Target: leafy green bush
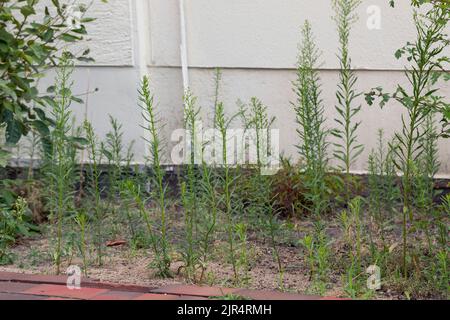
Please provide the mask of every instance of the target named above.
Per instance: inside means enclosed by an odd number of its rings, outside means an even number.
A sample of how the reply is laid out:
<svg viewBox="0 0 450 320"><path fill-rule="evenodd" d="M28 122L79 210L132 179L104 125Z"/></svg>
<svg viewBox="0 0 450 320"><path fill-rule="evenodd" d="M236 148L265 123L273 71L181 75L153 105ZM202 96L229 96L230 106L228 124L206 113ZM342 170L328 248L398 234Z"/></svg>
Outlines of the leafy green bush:
<svg viewBox="0 0 450 320"><path fill-rule="evenodd" d="M50 5L40 6L41 0L16 1L10 0L1 0L0 5L0 127L5 126L6 130L5 135L7 144L15 144L32 129L44 135L48 134L48 127L51 122L46 116L44 110L47 103L52 101L50 97L40 95L37 86L38 80L48 68L58 66L58 56L61 49L72 43L80 41L87 34L85 24L93 20L84 16L88 7L82 4L75 8L71 7L56 0L52 0ZM82 61L89 61L89 50L86 50L75 58ZM72 10L79 10L82 14L80 21L75 22L71 15Z"/></svg>
<svg viewBox="0 0 450 320"><path fill-rule="evenodd" d="M0 265L4 264L8 264L12 262L12 258L8 251L8 247L15 242L18 237L30 237L32 230L37 230L36 227L31 224L31 213L28 208L26 200L20 197L16 199L12 206L10 206L11 197L13 195L3 191L0 195Z"/></svg>
<svg viewBox="0 0 450 320"><path fill-rule="evenodd" d="M436 6L440 6L443 8L448 8L450 4L450 1L448 0L411 0L411 5L414 6L418 7L418 6L429 3L433 3ZM389 0L389 4L393 7L395 6L395 0Z"/></svg>
<svg viewBox="0 0 450 320"><path fill-rule="evenodd" d="M443 138L450 138L450 105L447 103L440 106L439 111L442 115L441 124L442 122L442 130L441 134ZM444 12L450 12L450 0L411 0L411 5L418 8L425 4L433 4L436 9L440 9ZM442 75L445 82L446 81L450 81L450 75L444 72ZM395 0L389 0L391 7L395 7ZM443 23L448 24L448 17L442 20ZM448 60L448 56L443 58Z"/></svg>

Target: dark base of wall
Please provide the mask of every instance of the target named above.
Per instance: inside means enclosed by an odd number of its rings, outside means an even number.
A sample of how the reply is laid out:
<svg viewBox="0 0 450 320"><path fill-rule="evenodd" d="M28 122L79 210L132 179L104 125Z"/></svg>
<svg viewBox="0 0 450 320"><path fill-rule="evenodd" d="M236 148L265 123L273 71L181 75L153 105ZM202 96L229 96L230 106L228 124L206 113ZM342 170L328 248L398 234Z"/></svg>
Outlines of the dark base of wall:
<svg viewBox="0 0 450 320"><path fill-rule="evenodd" d="M186 166L166 166L165 180L171 187L169 193L173 195L179 195L179 177L183 176L186 171ZM28 180L30 173L29 167L17 167L9 166L5 168L0 168L0 181L4 179L19 180ZM450 193L450 179L435 179L435 190L438 191L434 202L441 202L442 196ZM152 171L150 167L143 165L138 165L130 168L126 174L124 174L124 178L127 176L140 176L145 180L152 175ZM100 185L106 195L109 185L109 176L111 171L111 167L107 165L102 165L100 169L102 173L101 172ZM354 176L359 178L363 184L367 185L368 174L355 174ZM33 177L39 178L42 174L40 168L36 168L31 171ZM364 187L360 194L361 196L366 197L368 196L368 190ZM85 178L87 174L85 165L83 175L80 175L79 170L77 175ZM400 184L402 180L398 179L398 184ZM247 170L248 173L251 170Z"/></svg>

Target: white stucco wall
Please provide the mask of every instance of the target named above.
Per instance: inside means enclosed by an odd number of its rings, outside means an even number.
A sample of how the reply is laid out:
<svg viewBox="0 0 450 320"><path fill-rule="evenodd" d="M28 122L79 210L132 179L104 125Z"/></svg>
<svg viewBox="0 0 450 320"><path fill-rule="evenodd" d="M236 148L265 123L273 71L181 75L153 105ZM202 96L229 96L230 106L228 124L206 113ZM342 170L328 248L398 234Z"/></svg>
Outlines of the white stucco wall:
<svg viewBox="0 0 450 320"><path fill-rule="evenodd" d="M330 0L311 1L305 0L186 0L186 10L189 51L189 64L193 67L209 67L291 69L295 65L301 26L306 18L312 23L316 36L317 44L323 51L323 69L338 69L339 65L336 56L338 39ZM351 47L354 69L381 70L403 69L403 64L394 59L392 55L406 39L414 39L414 27L412 23L412 10L407 1L400 1L395 10L389 7L387 0L364 0L358 11L360 18L353 28ZM176 20L178 16L178 0L150 0L150 36L152 40L151 64L159 66L179 66L179 27ZM367 28L368 10L373 5L377 5L381 11L381 30L371 30Z"/></svg>
<svg viewBox="0 0 450 320"><path fill-rule="evenodd" d="M236 110L236 100L248 101L252 96L258 96L269 108L269 112L277 117L275 127L281 130L281 146L285 154L296 158L295 146L297 142L295 118L290 102L295 100L291 84L295 77L295 66L301 26L306 18L311 21L318 45L323 52L323 64L320 72L323 84L323 98L329 126L333 126L336 84L338 80L338 61L336 57L338 43L330 0L185 0L190 87L199 100L205 114L212 113L214 90L214 67L222 67L221 99L230 113ZM99 19L88 28L92 40L87 43L96 59L96 63L78 68L75 75L76 87L81 92L98 87L100 91L89 96L88 114L101 137L109 130L106 113L118 117L123 123L126 141L136 140L135 151L137 162L144 162L145 145L140 138L143 132L136 100L136 87L142 74L149 73L161 116L166 123L165 134L168 141L171 130L182 127L182 81L180 63L180 33L178 0L109 0L109 4L95 3L91 14ZM380 85L393 91L397 83L407 85L403 73L404 61L396 61L393 53L407 41L415 38L409 1L397 1L395 9L389 8L387 0L364 0L359 9L360 20L355 24L351 39L351 53L354 67L359 78L358 89L365 92ZM359 141L367 147L353 168L354 171L365 171L367 155L376 144L376 131L383 127L389 137L400 125L401 107L392 103L384 111L376 107L368 107L362 96L360 102L363 106L360 116L363 123L359 131ZM381 11L381 30L369 30L366 24L369 16L366 10L372 5L378 5ZM450 176L450 149L448 141L440 141L441 173ZM443 83L442 94L450 96L450 85ZM84 106L75 106L77 114L82 116Z"/></svg>
<svg viewBox="0 0 450 320"><path fill-rule="evenodd" d="M83 121L86 112L88 118L94 125L97 134L103 139L110 129L108 113L117 118L123 123L124 135L124 142L127 144L136 139L136 162L143 162L143 153L144 145L140 138L142 131L139 125L141 121L140 112L136 105L137 98L136 89L140 79L139 64L139 45L136 22L135 0L109 0L107 4L95 0L86 15L97 19L87 24L88 35L83 43L77 45L76 51L81 51L87 48L91 51L90 56L94 58L95 62L78 64L73 75L73 93L79 94L92 93L83 97L85 104L81 105L74 103L72 109L79 123ZM48 77L40 83L44 91L53 81L54 74L50 73ZM82 1L87 4L91 1ZM95 89L99 90L92 94Z"/></svg>

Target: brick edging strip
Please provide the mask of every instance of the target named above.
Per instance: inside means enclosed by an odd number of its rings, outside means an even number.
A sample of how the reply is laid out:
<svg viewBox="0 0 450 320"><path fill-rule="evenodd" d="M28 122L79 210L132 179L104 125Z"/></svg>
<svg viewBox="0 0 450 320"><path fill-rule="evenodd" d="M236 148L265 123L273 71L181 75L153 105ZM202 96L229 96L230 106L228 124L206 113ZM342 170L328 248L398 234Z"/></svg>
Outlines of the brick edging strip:
<svg viewBox="0 0 450 320"><path fill-rule="evenodd" d="M153 295L164 295L184 297L187 299L196 298L208 298L225 296L230 294L254 300L351 300L343 298L304 295L296 293L292 293L266 290L253 290L238 288L228 288L188 285L178 284L180 285L169 285L158 288L138 285L102 282L98 280L89 278L82 278L81 286L85 288L98 289L104 289L109 291L139 293ZM66 276L58 276L4 272L0 272L0 289L1 287L1 282L17 283L43 285L66 286Z"/></svg>
<svg viewBox="0 0 450 320"><path fill-rule="evenodd" d="M55 276L57 275L50 275L28 274L22 273L0 272L0 282L4 281L13 282L27 283L34 284L41 284L66 285L67 281L67 277L63 275ZM157 289L155 287L151 287L138 285L128 284L119 284L115 283L103 282L97 279L82 277L81 281L81 285L88 288L94 288L114 290L148 293L153 289Z"/></svg>

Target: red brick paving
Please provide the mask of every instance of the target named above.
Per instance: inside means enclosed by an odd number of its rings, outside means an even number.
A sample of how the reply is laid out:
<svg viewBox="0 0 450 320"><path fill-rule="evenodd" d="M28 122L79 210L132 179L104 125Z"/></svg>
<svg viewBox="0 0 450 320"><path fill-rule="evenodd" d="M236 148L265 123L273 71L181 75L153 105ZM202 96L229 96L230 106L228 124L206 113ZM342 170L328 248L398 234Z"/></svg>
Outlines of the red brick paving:
<svg viewBox="0 0 450 320"><path fill-rule="evenodd" d="M142 295L144 293L140 292L125 291L113 290L109 290L96 296L91 299L92 300L132 300Z"/></svg>
<svg viewBox="0 0 450 320"><path fill-rule="evenodd" d="M65 286L57 285L42 284L33 287L22 292L26 294L43 295L53 297L84 299L89 300L102 293L105 293L109 290L105 289L87 288L82 287L81 289L70 289Z"/></svg>
<svg viewBox="0 0 450 320"><path fill-rule="evenodd" d="M26 283L37 283L56 284L65 285L66 283L67 277L62 275L58 276L40 275L35 275L15 273L4 272L0 272L0 281L8 281Z"/></svg>
<svg viewBox="0 0 450 320"><path fill-rule="evenodd" d="M155 293L159 293L181 295L187 295L205 297L210 297L221 296L234 293L240 289L236 289L213 287L200 286L188 285L170 285L160 288L149 291Z"/></svg>
<svg viewBox="0 0 450 320"><path fill-rule="evenodd" d="M337 298L329 297L310 296L273 291L262 291L188 285L171 285L158 288L153 288L144 286L115 284L111 283L103 283L96 280L84 278L81 283L82 288L71 290L66 287L66 276L29 275L12 273L0 272L0 300L116 300L205 300L213 297L217 297L232 294L248 298L254 300L337 300Z"/></svg>
<svg viewBox="0 0 450 320"><path fill-rule="evenodd" d="M62 285L66 286L67 277L63 275L56 276L44 275L35 275L15 273L4 272L0 272L0 282L5 281L25 283L38 284L51 284ZM120 284L104 282L100 282L99 280L83 277L82 276L82 281L83 287L97 288L106 289L110 289L112 290L117 288L123 291L133 291L140 292L144 293L149 291L149 287L136 285L126 284Z"/></svg>
<svg viewBox="0 0 450 320"><path fill-rule="evenodd" d="M27 295L15 293L0 293L0 300L47 300L45 296L39 296Z"/></svg>
<svg viewBox="0 0 450 320"><path fill-rule="evenodd" d="M233 294L254 300L319 300L322 298L319 296L310 296L298 294L288 293L276 291L261 291L242 289L244 290L238 290Z"/></svg>
<svg viewBox="0 0 450 320"><path fill-rule="evenodd" d="M209 298L207 297L194 296L186 295L176 295L160 294L156 294L148 293L150 294L145 294L136 298L136 299L133 300L184 300L182 301L189 300L209 300Z"/></svg>
<svg viewBox="0 0 450 320"><path fill-rule="evenodd" d="M35 284L24 283L12 282L0 282L0 292L3 293L18 293L23 292L32 288L36 286Z"/></svg>

